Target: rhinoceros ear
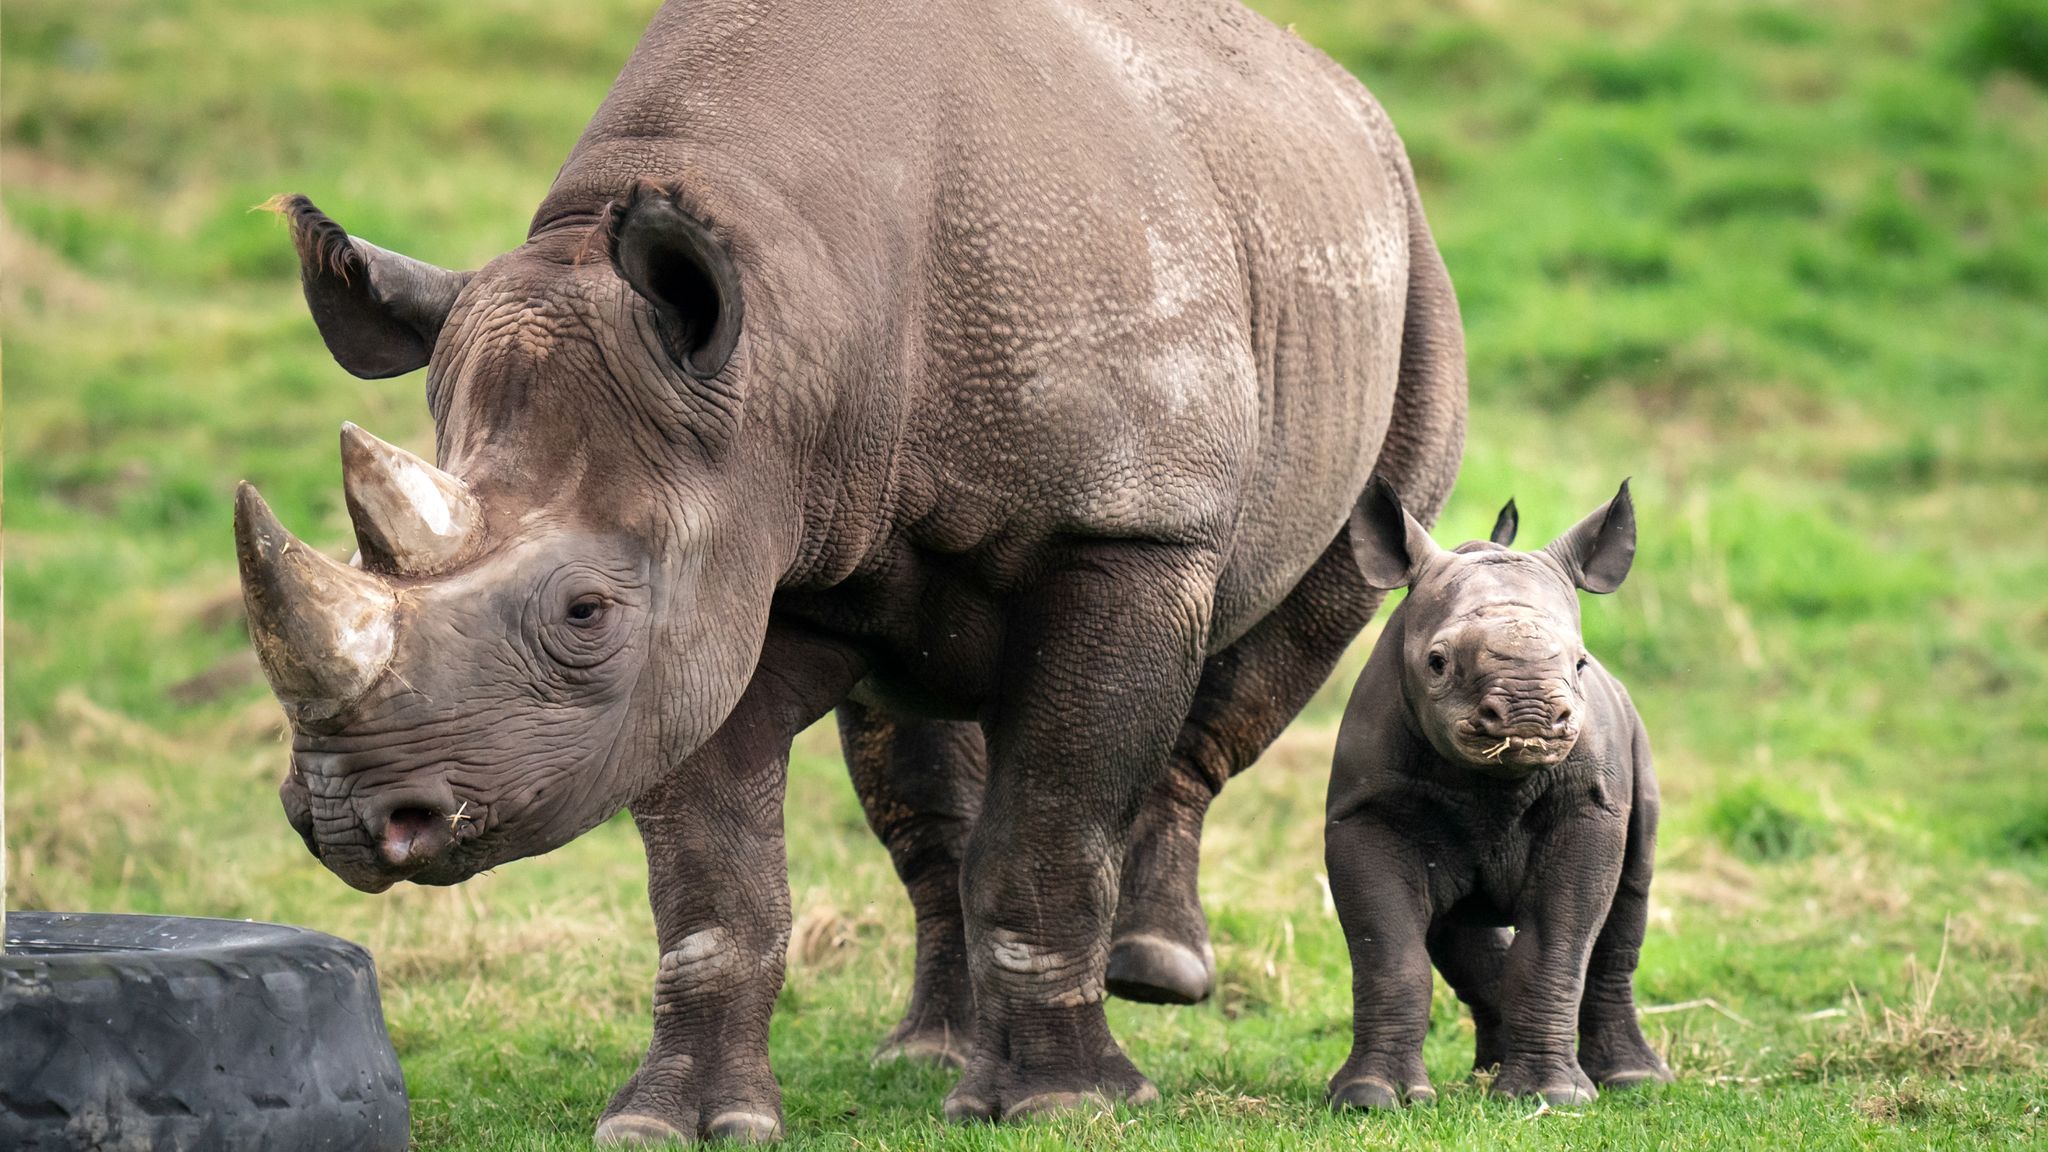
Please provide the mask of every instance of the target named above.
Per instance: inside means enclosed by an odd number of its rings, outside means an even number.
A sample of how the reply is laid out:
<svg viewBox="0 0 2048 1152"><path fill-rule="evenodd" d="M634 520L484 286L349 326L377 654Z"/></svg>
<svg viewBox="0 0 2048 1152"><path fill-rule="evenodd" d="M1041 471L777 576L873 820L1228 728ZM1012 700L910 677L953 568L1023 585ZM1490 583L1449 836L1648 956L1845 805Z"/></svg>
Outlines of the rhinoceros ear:
<svg viewBox="0 0 2048 1152"><path fill-rule="evenodd" d="M330 352L341 366L358 377L370 379L400 375L424 367L457 297L473 273L447 270L394 253L353 237L301 194L278 197L265 206L287 219L300 257L302 286L310 310Z"/></svg>
<svg viewBox="0 0 2048 1152"><path fill-rule="evenodd" d="M1515 502L1511 497L1500 511L1489 537L1490 542L1506 547L1512 545L1518 531L1518 510Z"/></svg>
<svg viewBox="0 0 2048 1152"><path fill-rule="evenodd" d="M1426 561L1440 550L1425 528L1406 511L1394 486L1382 477L1374 476L1349 518L1350 540L1356 562L1368 586L1385 592L1409 585L1418 577Z"/></svg>
<svg viewBox="0 0 2048 1152"><path fill-rule="evenodd" d="M693 377L704 379L716 375L730 359L738 341L744 309L738 272L728 251L705 224L678 205L672 196L652 185L641 184L626 199L613 203L605 222L613 266L622 279L653 306L664 342L679 366Z"/></svg>
<svg viewBox="0 0 2048 1152"><path fill-rule="evenodd" d="M1629 572L1636 547L1636 525L1628 481L1624 480L1616 496L1548 545L1544 551L1562 566L1578 588L1595 593L1610 593L1619 587Z"/></svg>

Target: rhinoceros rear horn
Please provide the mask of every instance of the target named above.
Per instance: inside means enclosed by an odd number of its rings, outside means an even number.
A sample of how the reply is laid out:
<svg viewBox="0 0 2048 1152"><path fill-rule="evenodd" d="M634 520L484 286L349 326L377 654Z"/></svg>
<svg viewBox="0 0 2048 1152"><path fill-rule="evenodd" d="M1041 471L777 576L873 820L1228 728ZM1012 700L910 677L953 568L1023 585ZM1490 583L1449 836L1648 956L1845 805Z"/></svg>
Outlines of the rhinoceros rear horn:
<svg viewBox="0 0 2048 1152"><path fill-rule="evenodd" d="M302 542L284 529L254 487L244 482L237 491L235 525L239 566L251 640L275 694L295 724L327 720L339 714L361 698L389 666L395 643L395 596L380 577L333 560Z"/></svg>
<svg viewBox="0 0 2048 1152"><path fill-rule="evenodd" d="M409 577L423 577L452 568L472 556L480 543L483 513L463 482L410 452L387 443L351 423L343 423L341 438L345 500L355 529L362 565L372 572Z"/></svg>
<svg viewBox="0 0 2048 1152"><path fill-rule="evenodd" d="M740 278L729 252L705 224L678 205L672 196L652 185L643 184L609 209L603 224L615 272L653 306L664 341L681 369L700 379L716 375L730 359L738 341L743 313Z"/></svg>
<svg viewBox="0 0 2048 1152"><path fill-rule="evenodd" d="M457 297L472 274L447 270L389 251L352 236L301 194L278 197L265 206L287 219L300 257L302 285L308 306L328 348L340 365L359 378L386 378L424 367Z"/></svg>

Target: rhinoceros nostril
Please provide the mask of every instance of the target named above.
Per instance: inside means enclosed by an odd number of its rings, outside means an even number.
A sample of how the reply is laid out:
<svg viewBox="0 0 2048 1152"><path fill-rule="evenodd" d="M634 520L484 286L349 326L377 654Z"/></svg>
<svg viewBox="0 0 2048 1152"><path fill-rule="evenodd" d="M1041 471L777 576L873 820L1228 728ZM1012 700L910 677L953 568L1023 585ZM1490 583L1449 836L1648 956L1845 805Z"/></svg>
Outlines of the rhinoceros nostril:
<svg viewBox="0 0 2048 1152"><path fill-rule="evenodd" d="M1507 726L1508 720L1507 708L1501 700L1494 696L1488 696L1482 700L1477 709L1477 718L1480 729L1489 734L1497 734Z"/></svg>
<svg viewBox="0 0 2048 1152"><path fill-rule="evenodd" d="M429 808L408 806L394 809L387 818L379 846L380 854L385 862L395 867L421 863L439 854L452 839L448 818Z"/></svg>

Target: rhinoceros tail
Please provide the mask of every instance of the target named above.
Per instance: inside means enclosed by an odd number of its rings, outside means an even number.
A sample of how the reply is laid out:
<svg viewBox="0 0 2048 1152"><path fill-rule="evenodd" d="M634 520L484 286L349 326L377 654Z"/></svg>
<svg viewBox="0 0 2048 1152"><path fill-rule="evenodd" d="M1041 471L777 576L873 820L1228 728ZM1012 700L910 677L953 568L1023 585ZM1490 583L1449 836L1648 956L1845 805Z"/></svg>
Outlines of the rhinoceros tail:
<svg viewBox="0 0 2048 1152"><path fill-rule="evenodd" d="M1401 492L1405 506L1423 525L1432 525L1448 497L1462 458L1467 408L1467 368L1461 318L1453 286L1426 221L1411 168L1404 152L1395 153L1406 194L1409 235L1409 274L1397 389L1391 423L1372 475L1390 482Z"/></svg>

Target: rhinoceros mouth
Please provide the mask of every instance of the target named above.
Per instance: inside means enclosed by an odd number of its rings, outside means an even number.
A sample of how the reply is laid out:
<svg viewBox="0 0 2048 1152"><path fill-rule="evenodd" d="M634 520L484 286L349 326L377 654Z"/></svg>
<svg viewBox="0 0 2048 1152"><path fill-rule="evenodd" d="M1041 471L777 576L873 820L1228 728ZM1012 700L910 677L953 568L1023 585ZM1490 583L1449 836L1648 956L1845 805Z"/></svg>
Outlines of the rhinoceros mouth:
<svg viewBox="0 0 2048 1152"><path fill-rule="evenodd" d="M1576 729L1527 735L1483 733L1475 730L1458 732L1455 743L1462 757L1474 766L1508 775L1519 775L1563 762L1575 747L1578 734Z"/></svg>
<svg viewBox="0 0 2048 1152"><path fill-rule="evenodd" d="M359 890L376 893L403 881L432 885L455 885L479 872L488 846L483 843L493 815L489 807L476 800L457 797L447 782L397 787L365 794L342 787L323 797L319 788L312 788L298 760L280 791L288 818L312 855L341 879Z"/></svg>

